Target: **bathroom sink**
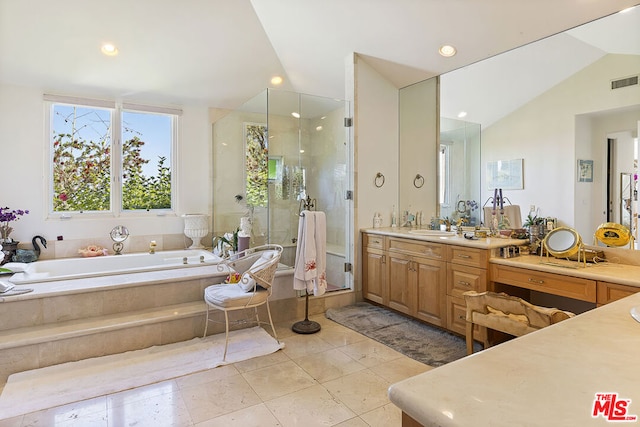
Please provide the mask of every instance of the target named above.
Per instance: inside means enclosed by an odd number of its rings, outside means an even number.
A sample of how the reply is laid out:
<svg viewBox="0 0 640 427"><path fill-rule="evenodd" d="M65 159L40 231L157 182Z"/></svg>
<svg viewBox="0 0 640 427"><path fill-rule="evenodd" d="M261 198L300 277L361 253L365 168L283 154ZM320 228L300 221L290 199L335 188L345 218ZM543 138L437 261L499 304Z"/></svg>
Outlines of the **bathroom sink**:
<svg viewBox="0 0 640 427"><path fill-rule="evenodd" d="M411 234L421 235L424 236L447 237L455 236L457 234L453 231L432 230L426 229L417 229L407 231Z"/></svg>

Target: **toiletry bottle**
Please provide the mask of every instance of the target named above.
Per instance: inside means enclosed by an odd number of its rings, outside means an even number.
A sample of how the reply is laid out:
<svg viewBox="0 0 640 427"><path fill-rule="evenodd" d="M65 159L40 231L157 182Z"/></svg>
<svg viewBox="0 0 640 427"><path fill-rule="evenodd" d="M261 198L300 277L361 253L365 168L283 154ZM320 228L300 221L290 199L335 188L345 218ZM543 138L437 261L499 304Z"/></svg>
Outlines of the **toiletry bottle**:
<svg viewBox="0 0 640 427"><path fill-rule="evenodd" d="M374 228L380 228L382 225L382 218L380 214L378 213L377 212L374 216Z"/></svg>
<svg viewBox="0 0 640 427"><path fill-rule="evenodd" d="M391 227L396 227L397 225L397 216L396 212L395 205L393 205L391 217Z"/></svg>

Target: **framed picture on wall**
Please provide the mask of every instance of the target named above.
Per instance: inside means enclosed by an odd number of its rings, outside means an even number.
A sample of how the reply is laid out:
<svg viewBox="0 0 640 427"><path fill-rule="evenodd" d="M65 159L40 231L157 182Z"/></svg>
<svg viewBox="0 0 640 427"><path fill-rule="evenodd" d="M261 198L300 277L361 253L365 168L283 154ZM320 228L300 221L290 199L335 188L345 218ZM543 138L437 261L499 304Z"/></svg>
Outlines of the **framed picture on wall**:
<svg viewBox="0 0 640 427"><path fill-rule="evenodd" d="M514 159L512 160L504 160L487 162L486 173L487 185L487 189L490 190L497 188L501 188L507 190L512 190L523 189L523 159Z"/></svg>
<svg viewBox="0 0 640 427"><path fill-rule="evenodd" d="M593 160L588 160L578 159L577 170L577 182L593 182Z"/></svg>

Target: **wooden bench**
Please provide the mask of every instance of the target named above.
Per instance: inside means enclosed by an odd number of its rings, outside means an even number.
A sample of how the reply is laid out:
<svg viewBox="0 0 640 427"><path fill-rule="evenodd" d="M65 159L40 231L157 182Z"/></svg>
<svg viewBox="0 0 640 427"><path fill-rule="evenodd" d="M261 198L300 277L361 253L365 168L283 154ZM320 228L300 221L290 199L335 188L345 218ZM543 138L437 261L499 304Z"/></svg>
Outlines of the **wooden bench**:
<svg viewBox="0 0 640 427"><path fill-rule="evenodd" d="M466 304L466 336L467 354L473 354L473 334L474 324L516 336L521 336L574 316L575 314L554 308L536 306L520 298L501 293L468 291L463 294Z"/></svg>

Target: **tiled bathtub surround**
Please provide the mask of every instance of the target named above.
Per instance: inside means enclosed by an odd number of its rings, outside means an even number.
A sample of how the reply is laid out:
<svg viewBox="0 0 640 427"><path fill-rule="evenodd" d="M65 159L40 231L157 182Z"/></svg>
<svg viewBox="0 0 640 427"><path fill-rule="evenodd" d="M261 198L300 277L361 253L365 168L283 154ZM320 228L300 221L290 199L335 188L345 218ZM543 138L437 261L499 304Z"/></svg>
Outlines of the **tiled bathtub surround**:
<svg viewBox="0 0 640 427"><path fill-rule="evenodd" d="M6 298L0 304L0 383L4 383L11 373L59 363L186 340L203 335L205 306L202 296L205 287L223 281L227 274L218 272L216 265L187 269L159 271L34 284L32 293ZM271 309L275 321L304 318L304 299L296 297L292 285L292 270L277 272ZM329 307L349 304L355 299L353 291L310 300L310 314L322 313ZM215 325L211 333L223 331L223 325Z"/></svg>

